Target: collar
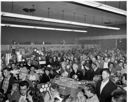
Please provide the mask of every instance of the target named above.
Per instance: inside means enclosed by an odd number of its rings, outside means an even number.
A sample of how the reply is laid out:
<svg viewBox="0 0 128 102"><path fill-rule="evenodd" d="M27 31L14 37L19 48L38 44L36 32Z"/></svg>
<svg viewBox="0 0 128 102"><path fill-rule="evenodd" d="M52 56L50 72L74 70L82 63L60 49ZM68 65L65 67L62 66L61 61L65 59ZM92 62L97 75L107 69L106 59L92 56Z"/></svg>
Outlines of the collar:
<svg viewBox="0 0 128 102"><path fill-rule="evenodd" d="M107 81L102 81L102 83L108 83L109 81L109 79L105 80Z"/></svg>
<svg viewBox="0 0 128 102"><path fill-rule="evenodd" d="M24 98L28 97L26 95L21 95L20 97Z"/></svg>

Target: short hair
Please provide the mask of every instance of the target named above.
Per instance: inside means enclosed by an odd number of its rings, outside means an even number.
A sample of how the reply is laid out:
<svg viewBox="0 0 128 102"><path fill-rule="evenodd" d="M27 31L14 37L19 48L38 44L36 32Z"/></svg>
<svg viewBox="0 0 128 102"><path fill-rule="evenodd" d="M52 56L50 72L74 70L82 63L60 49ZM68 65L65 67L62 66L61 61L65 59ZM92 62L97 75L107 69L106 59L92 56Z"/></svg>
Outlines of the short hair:
<svg viewBox="0 0 128 102"><path fill-rule="evenodd" d="M112 96L114 99L115 100L118 102L126 102L127 101L126 96L126 91L119 89L117 89L112 92Z"/></svg>
<svg viewBox="0 0 128 102"><path fill-rule="evenodd" d="M112 62L109 62L108 65L109 68L112 63L115 68L115 64Z"/></svg>
<svg viewBox="0 0 128 102"><path fill-rule="evenodd" d="M94 86L95 85L89 84L86 85L86 86L89 91L94 94L96 94L96 90Z"/></svg>
<svg viewBox="0 0 128 102"><path fill-rule="evenodd" d="M9 73L11 70L11 69L7 67L6 66L3 70L2 68L2 74L4 77L4 72L6 69Z"/></svg>
<svg viewBox="0 0 128 102"><path fill-rule="evenodd" d="M111 73L109 69L107 68L105 68L101 71L104 72L104 71L107 72L110 76Z"/></svg>
<svg viewBox="0 0 128 102"><path fill-rule="evenodd" d="M94 62L92 62L91 65L93 64L94 65L97 67L97 64Z"/></svg>
<svg viewBox="0 0 128 102"><path fill-rule="evenodd" d="M106 57L108 60L108 56L104 56L103 60L105 60Z"/></svg>
<svg viewBox="0 0 128 102"><path fill-rule="evenodd" d="M127 73L125 73L122 75L122 79L124 76L126 81L127 79Z"/></svg>
<svg viewBox="0 0 128 102"><path fill-rule="evenodd" d="M19 87L27 86L27 89L29 87L29 83L26 81L22 81L19 83Z"/></svg>
<svg viewBox="0 0 128 102"><path fill-rule="evenodd" d="M2 71L3 73L4 70L11 71L11 69L7 67L5 67Z"/></svg>

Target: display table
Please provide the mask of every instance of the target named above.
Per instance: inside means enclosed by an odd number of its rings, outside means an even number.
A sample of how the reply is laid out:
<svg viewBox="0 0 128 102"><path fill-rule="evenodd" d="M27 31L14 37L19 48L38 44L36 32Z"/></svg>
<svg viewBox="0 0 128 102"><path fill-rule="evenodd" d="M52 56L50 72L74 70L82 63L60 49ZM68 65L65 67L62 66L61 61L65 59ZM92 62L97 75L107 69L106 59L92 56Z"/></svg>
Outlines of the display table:
<svg viewBox="0 0 128 102"><path fill-rule="evenodd" d="M59 87L59 91L61 95L69 95L73 97L75 97L78 91L78 88L83 86L84 84L85 86L85 83L78 81L77 81L73 79L64 77L59 77L61 78L57 78L52 81L52 83L57 84Z"/></svg>

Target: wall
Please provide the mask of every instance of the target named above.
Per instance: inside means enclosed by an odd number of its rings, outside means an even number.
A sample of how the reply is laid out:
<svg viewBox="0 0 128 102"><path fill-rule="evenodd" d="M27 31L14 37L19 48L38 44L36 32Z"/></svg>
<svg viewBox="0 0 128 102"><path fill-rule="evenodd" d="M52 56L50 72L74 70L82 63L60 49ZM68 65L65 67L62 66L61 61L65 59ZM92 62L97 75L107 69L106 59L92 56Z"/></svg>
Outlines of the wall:
<svg viewBox="0 0 128 102"><path fill-rule="evenodd" d="M127 39L121 39L117 40L117 45L118 49L122 49L126 51L127 51Z"/></svg>
<svg viewBox="0 0 128 102"><path fill-rule="evenodd" d="M34 29L36 30L32 29L17 28L3 27L2 28L2 32L1 30L2 34L1 36L2 40L2 44L6 44L11 43L12 39L13 40L20 42L29 42L27 41L36 42L34 41L41 42L46 41L54 43L62 42L64 40L69 43L75 43L79 33L71 32L54 31L40 30Z"/></svg>
<svg viewBox="0 0 128 102"><path fill-rule="evenodd" d="M109 39L105 40L100 40L99 43L101 46L101 48L107 49L111 49L116 48L116 40L114 39Z"/></svg>
<svg viewBox="0 0 128 102"><path fill-rule="evenodd" d="M101 40L103 39L97 40L88 40L86 36L80 36L79 41L79 43L86 44L98 44L102 47L100 48L107 49L116 48L117 45L118 48L123 49L127 50L126 49L126 38L122 38L125 39L124 43L123 41L124 45L123 43L124 47L123 48L121 47L122 45L119 45L118 41L116 46L116 40L116 39L113 39L109 38L105 40L106 39ZM96 36L97 39L99 35L99 37L102 36L107 36L112 35L116 37L116 35L127 35L126 30L126 25L118 25L117 27L121 28L119 29L121 30L102 30L104 29L100 30L95 28L94 29L91 33L91 31L89 31L91 29L88 29L88 33L89 36L87 37L92 37ZM119 40L121 39L119 38L117 39Z"/></svg>
<svg viewBox="0 0 128 102"><path fill-rule="evenodd" d="M63 41L63 40L67 41L65 42L71 44L77 43L77 41L79 38L83 38L89 36L95 36L99 37L97 36L112 35L116 35L114 36L122 34L126 35L126 25L119 25L116 27L118 27L122 28L118 31L114 30L100 29L95 28L91 29L89 28L85 29L89 32L85 33L81 33L69 32L51 31L43 30L25 29L21 28L16 28L2 27L2 44L6 44L11 43L12 39L13 40L20 42L25 42L29 41L33 42L37 41L40 42L46 41L54 43L59 43ZM116 41L114 40L99 40L91 41L80 40L79 43L82 44L100 44L102 48L111 48L116 47Z"/></svg>

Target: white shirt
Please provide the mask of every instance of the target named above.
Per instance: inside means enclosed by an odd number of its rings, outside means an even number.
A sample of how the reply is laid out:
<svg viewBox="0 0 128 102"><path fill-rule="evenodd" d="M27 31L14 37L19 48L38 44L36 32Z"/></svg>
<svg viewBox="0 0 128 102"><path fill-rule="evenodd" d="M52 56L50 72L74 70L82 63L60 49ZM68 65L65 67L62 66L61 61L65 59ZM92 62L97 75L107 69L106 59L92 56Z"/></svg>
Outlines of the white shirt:
<svg viewBox="0 0 128 102"><path fill-rule="evenodd" d="M108 68L108 62L104 62L103 68Z"/></svg>
<svg viewBox="0 0 128 102"><path fill-rule="evenodd" d="M19 100L19 102L27 102L26 97L27 96L21 96Z"/></svg>
<svg viewBox="0 0 128 102"><path fill-rule="evenodd" d="M26 98L28 98L29 102L33 102L32 98L29 94L29 96L24 95L26 96L21 96L19 100L19 102L28 102Z"/></svg>
<svg viewBox="0 0 128 102"><path fill-rule="evenodd" d="M29 78L29 80L34 81L36 80L36 75L30 75Z"/></svg>
<svg viewBox="0 0 128 102"><path fill-rule="evenodd" d="M109 82L109 79L104 82L102 81L100 88L100 93L101 93L106 84Z"/></svg>

